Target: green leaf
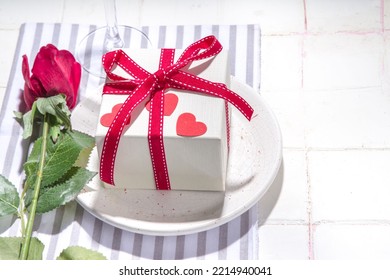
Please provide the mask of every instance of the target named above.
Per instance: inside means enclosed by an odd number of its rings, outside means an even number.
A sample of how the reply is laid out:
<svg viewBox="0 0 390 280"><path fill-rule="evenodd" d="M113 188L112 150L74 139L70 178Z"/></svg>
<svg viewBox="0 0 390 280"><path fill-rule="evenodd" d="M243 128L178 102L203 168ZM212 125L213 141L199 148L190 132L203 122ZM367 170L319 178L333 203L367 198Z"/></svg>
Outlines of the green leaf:
<svg viewBox="0 0 390 280"><path fill-rule="evenodd" d="M38 169L38 165L41 152L42 142L42 137L41 137L36 140L34 144L31 152L23 166L26 174L27 179L26 180L27 185L33 187L33 186L35 182Z"/></svg>
<svg viewBox="0 0 390 280"><path fill-rule="evenodd" d="M49 135L53 142L56 143L61 134L61 127L58 125L54 125L50 127L49 131Z"/></svg>
<svg viewBox="0 0 390 280"><path fill-rule="evenodd" d="M60 119L66 128L71 128L71 121L70 119L71 113L66 104L66 102L64 103L54 107L56 114L57 118Z"/></svg>
<svg viewBox="0 0 390 280"><path fill-rule="evenodd" d="M14 111L14 117L18 120L22 120L23 116L23 113L18 111Z"/></svg>
<svg viewBox="0 0 390 280"><path fill-rule="evenodd" d="M90 154L95 145L95 138L87 134L74 130L70 133L70 134L74 142L76 143L82 148L77 159L75 163L75 166L86 167L87 164L89 159Z"/></svg>
<svg viewBox="0 0 390 280"><path fill-rule="evenodd" d="M39 111L42 115L49 114L55 116L58 120L58 124L63 124L66 128L70 128L71 126L70 116L71 114L66 104L66 99L65 95L59 94L57 95L45 98L38 98L36 102L37 103L37 107Z"/></svg>
<svg viewBox="0 0 390 280"><path fill-rule="evenodd" d="M35 102L34 102L31 110L24 114L22 118L23 120L23 127L24 125L23 132L23 139L25 139L29 138L32 134L33 130L34 120L36 112L37 107Z"/></svg>
<svg viewBox="0 0 390 280"><path fill-rule="evenodd" d="M63 250L57 258L57 260L106 260L106 257L102 254L98 252L79 246L72 246Z"/></svg>
<svg viewBox="0 0 390 280"><path fill-rule="evenodd" d="M19 200L19 195L15 186L4 177L5 176L0 175L0 217L8 215L15 214L18 212Z"/></svg>
<svg viewBox="0 0 390 280"><path fill-rule="evenodd" d="M70 136L77 145L83 149L91 149L94 147L95 143L94 137L91 136L87 134L75 130L71 132L69 132L69 134Z"/></svg>
<svg viewBox="0 0 390 280"><path fill-rule="evenodd" d="M18 260L21 247L23 241L23 237L0 237L0 260ZM28 257L28 260L42 260L42 256L44 248L43 244L40 240L36 238L32 238L31 240Z"/></svg>
<svg viewBox="0 0 390 280"><path fill-rule="evenodd" d="M96 175L96 172L92 172L80 167L73 167L68 173L65 177L69 177L66 181L60 184L47 188L41 190L39 196L37 206L37 213L44 213L50 211L71 201L75 199L84 186Z"/></svg>
<svg viewBox="0 0 390 280"><path fill-rule="evenodd" d="M42 115L44 115L47 113L52 115L56 115L55 107L61 104L66 104L66 100L64 96L65 95L57 94L59 95L50 96L52 97L39 98L36 100L37 108Z"/></svg>
<svg viewBox="0 0 390 280"><path fill-rule="evenodd" d="M75 131L62 134L56 143L48 140L46 158L42 175L43 177L41 186L44 188L50 186L58 181L69 171L72 166L74 166L82 151L86 149L89 150L94 146L94 138L86 134L76 131ZM42 139L40 138L35 143L32 151L28 159L24 165L24 167L27 177L27 186L33 186L36 179L40 154L40 151L42 143Z"/></svg>

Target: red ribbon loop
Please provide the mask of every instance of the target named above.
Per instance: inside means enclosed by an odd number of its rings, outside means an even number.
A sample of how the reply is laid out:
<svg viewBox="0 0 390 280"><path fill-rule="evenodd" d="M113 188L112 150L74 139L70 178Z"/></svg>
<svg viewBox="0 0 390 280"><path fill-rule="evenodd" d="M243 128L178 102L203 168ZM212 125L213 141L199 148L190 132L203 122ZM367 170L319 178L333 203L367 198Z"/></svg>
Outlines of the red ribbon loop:
<svg viewBox="0 0 390 280"><path fill-rule="evenodd" d="M149 131L148 138L150 151L156 186L157 189L170 189L169 177L165 157L163 141L163 122L164 90L168 88L182 89L206 94L224 99L236 107L249 121L252 117L253 109L242 97L230 90L224 84L212 82L180 70L193 61L206 59L215 56L222 50L222 46L214 36L207 36L189 46L174 64L174 49L161 49L159 68L155 73L150 73L141 67L124 52L120 49L103 55L103 66L109 79L103 88L103 94L127 94L127 98L118 112L109 128L104 141L100 164L100 177L102 181L114 185L114 168L116 155L120 139L124 128L133 110L139 106L143 106L150 99ZM113 73L114 67L120 67L134 79L127 79Z"/></svg>

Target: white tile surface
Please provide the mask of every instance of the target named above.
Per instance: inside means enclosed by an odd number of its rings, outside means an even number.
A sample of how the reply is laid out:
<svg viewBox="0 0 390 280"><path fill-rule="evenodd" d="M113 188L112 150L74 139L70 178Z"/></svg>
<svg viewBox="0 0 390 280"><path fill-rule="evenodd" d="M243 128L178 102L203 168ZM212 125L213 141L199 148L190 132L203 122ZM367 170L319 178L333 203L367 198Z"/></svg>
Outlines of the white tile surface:
<svg viewBox="0 0 390 280"><path fill-rule="evenodd" d="M278 177L270 189L260 201L259 206L259 219L261 224L282 224L286 223L303 224L307 224L308 220L308 192L306 172L306 156L304 151L295 151L285 150L283 154L283 165Z"/></svg>
<svg viewBox="0 0 390 280"><path fill-rule="evenodd" d="M303 1L297 0L276 0L272 1L272 5L269 5L269 1L265 0L246 0L242 1L230 0L220 0L222 12L221 11L222 22L228 23L246 23L251 22L260 24L262 28L262 33L265 35L275 35L297 33L302 33L304 30L304 16Z"/></svg>
<svg viewBox="0 0 390 280"><path fill-rule="evenodd" d="M360 221L365 223L368 221L390 221L390 205L389 201L390 193L390 174L389 170L390 162L390 150L352 150L342 151L312 151L308 153L309 170L311 194L312 206L312 222L331 221Z"/></svg>
<svg viewBox="0 0 390 280"><path fill-rule="evenodd" d="M342 259L346 260L369 259L388 259L390 255L390 239L388 238L390 234L390 227L388 224L384 225L345 225L326 224L317 226L314 231L314 255L315 259Z"/></svg>
<svg viewBox="0 0 390 280"><path fill-rule="evenodd" d="M390 31L385 31L383 37L384 35L384 49L383 68L382 83L382 87L387 91L385 92L390 92Z"/></svg>
<svg viewBox="0 0 390 280"><path fill-rule="evenodd" d="M280 91L260 91L265 100L270 106L277 117L282 134L283 142L283 146L286 148L304 148L305 144L305 133L304 94L301 90L284 90Z"/></svg>
<svg viewBox="0 0 390 280"><path fill-rule="evenodd" d="M5 94L6 88L2 87L0 87L0 108L2 107L3 99Z"/></svg>
<svg viewBox="0 0 390 280"><path fill-rule="evenodd" d="M294 90L302 88L302 59L303 37L302 35L293 35L291 36L263 36L261 42L261 83L261 88L264 90Z"/></svg>
<svg viewBox="0 0 390 280"><path fill-rule="evenodd" d="M390 1L388 0L387 0L380 1L384 4L382 5L381 5L383 17L383 26L385 30L390 28Z"/></svg>
<svg viewBox="0 0 390 280"><path fill-rule="evenodd" d="M390 28L390 1L388 0L384 0L382 1L383 3L382 7L383 11L382 10L383 17L383 26L385 30Z"/></svg>
<svg viewBox="0 0 390 280"><path fill-rule="evenodd" d="M94 24L100 26L104 26L106 23L105 11L104 6L104 0L85 0L81 1L75 0L64 0L63 18L63 22L71 23ZM125 0L116 0L117 14L117 21L119 25L139 26L141 13L140 14L142 1L136 0L129 1Z"/></svg>
<svg viewBox="0 0 390 280"><path fill-rule="evenodd" d="M378 34L368 34L364 35L354 34L325 34L321 35L307 36L304 42L304 57L303 70L304 74L303 83L305 89L314 90L322 89L330 90L342 88L359 88L380 86L383 66L384 44L382 35Z"/></svg>
<svg viewBox="0 0 390 280"><path fill-rule="evenodd" d="M159 19L160 24L173 24L171 25L183 24L190 21L190 24L197 24L197 18L204 22L211 24L215 23L221 17L220 1L210 1L204 0L186 1L174 0L160 1L146 0L143 4L143 15L142 24L146 25ZM170 13L176 16L163 16L170 14ZM189 13L193 15L192 17L188 17Z"/></svg>
<svg viewBox="0 0 390 280"><path fill-rule="evenodd" d="M142 12L141 25L157 24L171 24L175 25L180 24L240 24L256 23L261 24L263 34L287 34L293 32L303 32L304 26L303 1L297 0L277 0L273 1L271 6L267 0L244 0L240 1L232 0L217 0L213 1L205 0L193 0L189 1L175 0L156 1L154 0L145 0L142 4ZM176 16L162 16L162 14L167 14L170 13Z"/></svg>
<svg viewBox="0 0 390 280"><path fill-rule="evenodd" d="M376 31L381 28L380 14L381 10L381 0L359 0L351 2L350 0L326 1L310 0L306 0L306 6L308 27L308 31L317 33L322 32L326 33L331 32L347 31L354 32L365 32Z"/></svg>
<svg viewBox="0 0 390 280"><path fill-rule="evenodd" d="M95 1L91 0L78 1L74 0L64 0L63 18L63 22L76 23L92 24L103 25L106 23L105 17L105 13L103 4L103 0L99 0Z"/></svg>
<svg viewBox="0 0 390 280"><path fill-rule="evenodd" d="M26 0L12 0L14 1L1 0L0 7L0 29L18 29L22 23L31 21L34 22L38 21L41 22L60 22L62 18L62 12L64 0L49 1L47 0L36 0L32 1ZM44 12L41 10L44 9Z"/></svg>
<svg viewBox="0 0 390 280"><path fill-rule="evenodd" d="M0 30L0 38L7 38L2 45L2 50L0 53L0 69L9 69L11 68L14 56L14 51L16 47L16 44L18 36L18 32L13 30ZM0 87L5 87L7 84L9 75L9 71L3 71L5 72L0 75Z"/></svg>
<svg viewBox="0 0 390 280"><path fill-rule="evenodd" d="M300 260L304 260L309 258L309 236L307 226L297 225L287 225L283 226L277 225L264 225L259 228L259 235L260 259L279 260L291 260L295 259Z"/></svg>
<svg viewBox="0 0 390 280"><path fill-rule="evenodd" d="M384 91L380 88L361 88L363 89L323 91L311 91L305 92L305 102L306 138L308 147L323 148L375 148L390 147L390 96L389 91Z"/></svg>

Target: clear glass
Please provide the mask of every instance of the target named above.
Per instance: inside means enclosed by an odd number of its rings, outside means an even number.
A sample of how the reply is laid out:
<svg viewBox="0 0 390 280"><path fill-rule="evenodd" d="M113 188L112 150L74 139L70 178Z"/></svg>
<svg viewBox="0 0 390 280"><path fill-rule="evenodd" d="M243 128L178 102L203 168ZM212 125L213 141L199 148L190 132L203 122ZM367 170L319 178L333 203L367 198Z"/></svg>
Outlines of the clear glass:
<svg viewBox="0 0 390 280"><path fill-rule="evenodd" d="M103 54L114 49L121 48L132 47L147 48L151 47L151 43L147 35L140 30L133 27L121 25L117 25L116 10L116 4L115 0L103 0L104 2L105 15L106 19L106 26L94 30L85 36L80 42L77 47L76 54L77 59L85 70L91 74L98 77L106 77L102 66L101 61Z"/></svg>

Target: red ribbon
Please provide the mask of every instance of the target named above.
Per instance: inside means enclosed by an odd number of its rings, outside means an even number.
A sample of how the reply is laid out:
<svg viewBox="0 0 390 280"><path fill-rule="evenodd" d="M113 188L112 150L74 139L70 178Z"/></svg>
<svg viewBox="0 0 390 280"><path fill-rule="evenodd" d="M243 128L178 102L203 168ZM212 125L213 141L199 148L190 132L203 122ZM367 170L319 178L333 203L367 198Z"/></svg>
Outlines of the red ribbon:
<svg viewBox="0 0 390 280"><path fill-rule="evenodd" d="M150 107L148 137L150 152L155 180L156 188L164 190L170 189L169 175L165 157L163 138L163 123L164 91L168 88L173 88L198 92L225 99L239 110L250 121L254 110L243 98L227 88L225 84L212 82L180 70L193 61L201 60L216 56L222 50L222 46L214 36L208 36L190 45L174 64L174 49L161 49L159 68L155 73L150 73L137 64L123 50L116 50L103 55L103 66L110 80L103 86L103 94L122 94L129 95L116 115L106 134L101 154L100 169L100 177L102 181L114 185L114 168L116 155L120 139L124 128L129 119L131 114L137 107L145 105L146 101L150 101ZM115 66L120 67L134 78L130 80L112 73Z"/></svg>

